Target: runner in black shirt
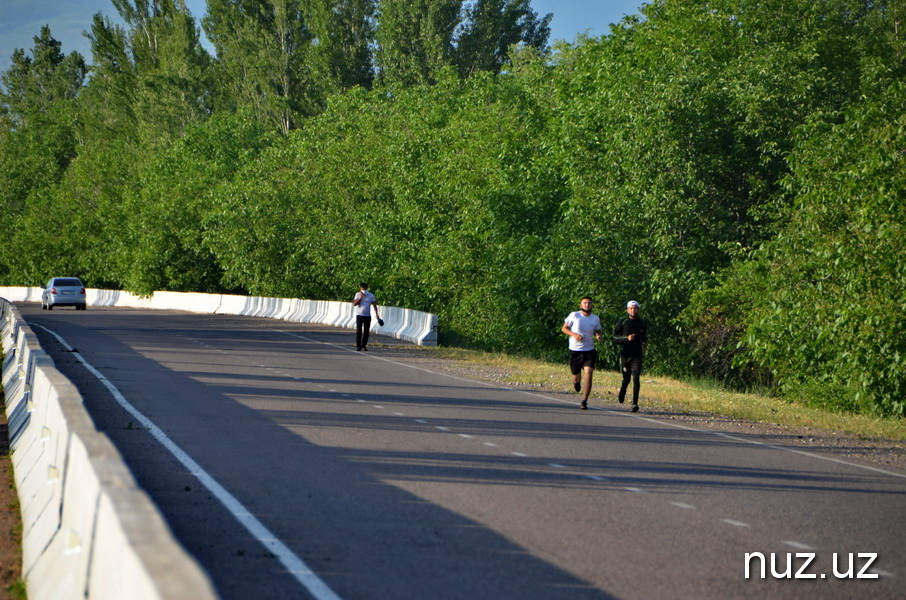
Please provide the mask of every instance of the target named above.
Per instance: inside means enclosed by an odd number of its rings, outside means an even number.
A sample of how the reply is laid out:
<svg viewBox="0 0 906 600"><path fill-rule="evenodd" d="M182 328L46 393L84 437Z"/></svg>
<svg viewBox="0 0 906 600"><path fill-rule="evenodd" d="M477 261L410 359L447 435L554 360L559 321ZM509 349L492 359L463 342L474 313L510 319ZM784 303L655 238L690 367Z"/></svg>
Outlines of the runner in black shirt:
<svg viewBox="0 0 906 600"><path fill-rule="evenodd" d="M637 301L633 300L628 302L626 310L628 316L620 318L614 329L613 340L620 345L621 365L623 376L622 383L618 398L619 403L624 403L630 378L633 382L633 393L631 411L637 412L643 356L647 346L647 323L638 316L641 307Z"/></svg>

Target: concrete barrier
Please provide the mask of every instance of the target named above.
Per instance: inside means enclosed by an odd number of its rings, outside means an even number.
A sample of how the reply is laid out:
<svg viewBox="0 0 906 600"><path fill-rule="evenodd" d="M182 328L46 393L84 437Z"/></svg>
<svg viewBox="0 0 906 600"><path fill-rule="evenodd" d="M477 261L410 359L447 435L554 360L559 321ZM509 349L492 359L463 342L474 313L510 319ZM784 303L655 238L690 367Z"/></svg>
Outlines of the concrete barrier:
<svg viewBox="0 0 906 600"><path fill-rule="evenodd" d="M106 436L96 430L76 388L56 368L12 304L0 298L0 320L4 357L2 374L14 471L20 499L23 527L23 570L29 597L33 600L93 599L100 600L206 600L218 598L212 583L194 559L179 545L150 499L138 486L115 447Z"/></svg>
<svg viewBox="0 0 906 600"><path fill-rule="evenodd" d="M355 328L355 318L351 302L328 301L195 293L156 291L149 297L139 297L128 292L88 288L85 293L88 306L109 306L184 311L209 314L226 314L278 319L287 321L324 324L345 328ZM385 325L380 327L375 318L372 322L372 332L426 346L437 346L437 314L396 307L379 306ZM41 302L41 288L14 287L0 287L0 297L15 302Z"/></svg>

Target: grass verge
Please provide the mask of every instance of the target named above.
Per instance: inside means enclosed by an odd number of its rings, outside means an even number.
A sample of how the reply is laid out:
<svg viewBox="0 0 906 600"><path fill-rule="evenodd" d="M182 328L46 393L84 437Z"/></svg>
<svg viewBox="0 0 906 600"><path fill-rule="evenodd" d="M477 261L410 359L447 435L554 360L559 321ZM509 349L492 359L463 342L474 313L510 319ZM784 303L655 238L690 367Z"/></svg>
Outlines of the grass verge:
<svg viewBox="0 0 906 600"><path fill-rule="evenodd" d="M883 438L906 442L906 424L902 420L886 419L862 415L837 413L766 395L739 393L728 391L707 382L685 382L666 377L643 374L640 404L668 411L710 413L742 420L793 427L806 427L850 434L865 438ZM484 370L495 379L505 383L560 392L572 392L567 365L503 354L483 352L450 347L438 347L431 350L439 357L469 365L479 371ZM616 371L599 370L595 372L591 399L615 402L622 376Z"/></svg>

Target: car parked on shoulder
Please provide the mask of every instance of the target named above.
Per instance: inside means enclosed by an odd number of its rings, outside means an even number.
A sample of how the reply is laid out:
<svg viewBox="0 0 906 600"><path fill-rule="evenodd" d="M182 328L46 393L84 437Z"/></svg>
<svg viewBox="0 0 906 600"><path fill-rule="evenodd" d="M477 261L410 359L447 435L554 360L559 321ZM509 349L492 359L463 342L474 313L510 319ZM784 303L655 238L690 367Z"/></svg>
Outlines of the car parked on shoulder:
<svg viewBox="0 0 906 600"><path fill-rule="evenodd" d="M49 280L42 291L42 309L51 310L55 307L64 306L73 306L78 310L86 310L87 306L86 295L86 290L80 279L72 277L54 277Z"/></svg>

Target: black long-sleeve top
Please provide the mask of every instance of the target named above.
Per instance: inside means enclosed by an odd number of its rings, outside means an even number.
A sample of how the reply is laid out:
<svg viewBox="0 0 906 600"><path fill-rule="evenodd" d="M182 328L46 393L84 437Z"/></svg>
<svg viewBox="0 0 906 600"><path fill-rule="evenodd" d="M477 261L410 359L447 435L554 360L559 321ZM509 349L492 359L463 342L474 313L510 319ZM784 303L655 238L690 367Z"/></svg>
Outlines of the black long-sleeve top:
<svg viewBox="0 0 906 600"><path fill-rule="evenodd" d="M647 343L647 324L641 317L631 318L628 315L620 318L614 328L613 337L613 341L620 345L620 354L624 357L631 357L642 356L644 347ZM627 340L630 334L636 334L636 337L631 341Z"/></svg>

